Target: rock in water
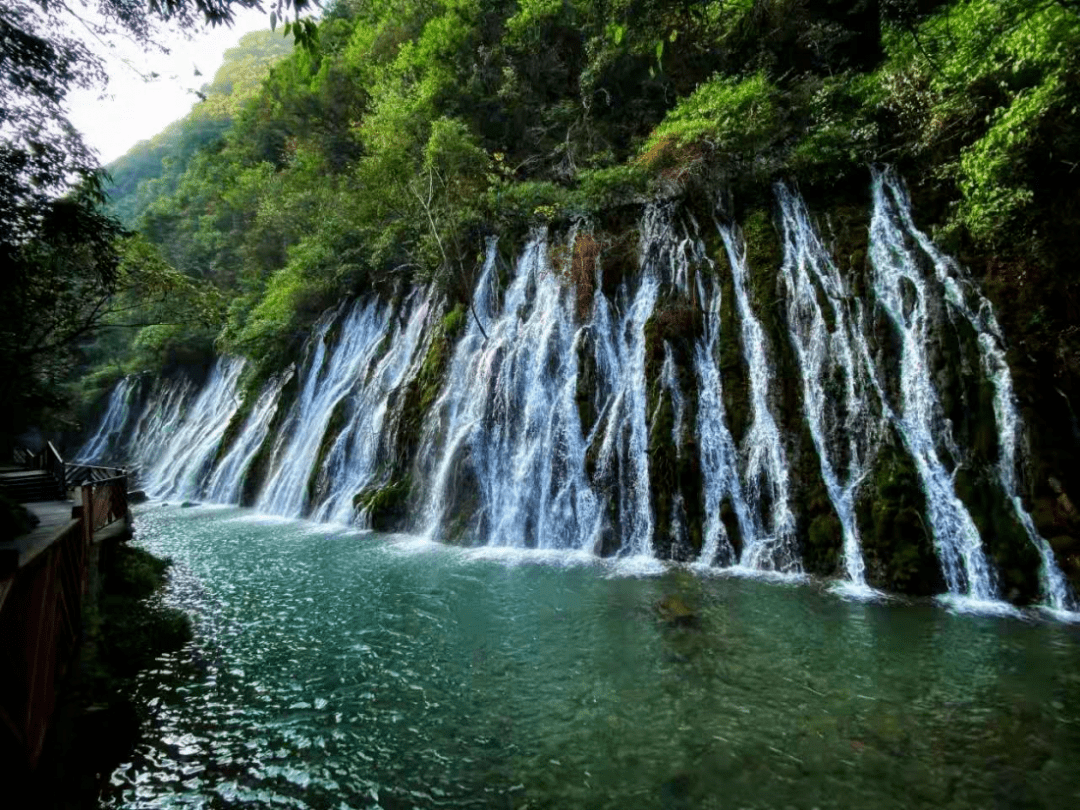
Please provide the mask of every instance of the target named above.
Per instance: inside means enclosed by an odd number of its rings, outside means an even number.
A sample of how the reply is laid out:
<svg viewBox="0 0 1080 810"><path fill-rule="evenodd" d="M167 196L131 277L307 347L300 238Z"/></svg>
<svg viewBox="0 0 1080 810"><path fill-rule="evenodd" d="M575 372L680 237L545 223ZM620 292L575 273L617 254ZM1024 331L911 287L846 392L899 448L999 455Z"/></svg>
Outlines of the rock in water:
<svg viewBox="0 0 1080 810"><path fill-rule="evenodd" d="M655 605L656 612L660 619L671 627L695 628L700 626L700 616L688 606L682 597L676 594L670 594L658 601Z"/></svg>

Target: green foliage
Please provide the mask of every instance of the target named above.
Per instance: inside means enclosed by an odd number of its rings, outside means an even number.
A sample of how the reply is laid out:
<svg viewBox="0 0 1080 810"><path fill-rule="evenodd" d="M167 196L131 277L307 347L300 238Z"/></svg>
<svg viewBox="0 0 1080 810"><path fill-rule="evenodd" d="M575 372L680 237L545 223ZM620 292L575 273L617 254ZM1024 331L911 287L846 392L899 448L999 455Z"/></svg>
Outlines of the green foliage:
<svg viewBox="0 0 1080 810"><path fill-rule="evenodd" d="M184 118L171 124L152 139L138 143L123 156L106 167L111 179L109 209L127 226L134 227L149 205L158 197L175 191L181 177L197 152L220 138L230 127L247 102L260 90L271 66L292 51L292 42L265 29L244 35L234 48L226 50L222 64L211 81L200 89L202 101Z"/></svg>
<svg viewBox="0 0 1080 810"><path fill-rule="evenodd" d="M145 171L146 153L133 156L122 203L173 268L222 290L229 302L217 348L246 354L267 366L280 365L323 308L342 297L376 291L389 295L412 283L436 283L452 301L467 301L484 240L494 231L516 238L530 226L600 217L660 193L685 193L695 184L744 188L786 178L825 190L848 178L861 183L868 162L915 163L944 188L952 232L987 242L1013 239L1031 228L1029 213L1039 206L1047 160L1080 160L1080 140L1068 134L1071 111L1077 104L1076 15L1055 3L994 0L888 4L745 0L676 4L648 0L373 0L337 3L318 25L318 34L283 58L266 35L246 39L206 89L207 100L178 130L169 130L153 143L175 150L156 179L144 178L133 197L130 177ZM160 361L182 337L162 329L139 338L141 362ZM260 69L273 58L273 66L255 89Z"/></svg>
<svg viewBox="0 0 1080 810"><path fill-rule="evenodd" d="M715 77L699 86L690 96L676 104L646 142L643 158L648 165L655 165L671 149L705 143L712 149L727 152L753 152L764 148L776 135L780 121L776 89L762 72L747 79L739 80L726 77Z"/></svg>
<svg viewBox="0 0 1080 810"><path fill-rule="evenodd" d="M1080 157L1080 146L1066 129L1080 101L1078 78L1080 46L1080 15L1059 3L1031 3L1020 0L967 0L952 3L921 21L913 35L896 29L886 37L889 59L879 72L878 103L898 119L907 150L934 158L937 176L952 181L962 196L948 230L964 229L977 240L995 246L1030 232L1030 216L1039 206L1040 185L1052 188L1047 158L1066 168Z"/></svg>

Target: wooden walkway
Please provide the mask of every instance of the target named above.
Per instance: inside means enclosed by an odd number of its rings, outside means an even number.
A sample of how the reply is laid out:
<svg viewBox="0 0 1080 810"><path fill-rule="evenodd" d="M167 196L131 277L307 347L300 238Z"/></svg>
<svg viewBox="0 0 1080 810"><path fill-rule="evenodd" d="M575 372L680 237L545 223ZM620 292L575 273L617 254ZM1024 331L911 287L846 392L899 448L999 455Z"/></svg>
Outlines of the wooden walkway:
<svg viewBox="0 0 1080 810"><path fill-rule="evenodd" d="M27 565L56 541L59 536L69 530L73 524L79 523L79 517L73 517L74 502L69 500L57 501L29 502L22 505L39 519L38 525L30 532L0 543L0 576L4 576Z"/></svg>
<svg viewBox="0 0 1080 810"><path fill-rule="evenodd" d="M52 480L27 491L23 505L40 519L38 525L27 533L0 541L0 761L26 776L36 768L53 714L57 691L77 651L82 635L83 601L93 596L103 553L107 553L106 540L130 536L126 471L65 464L51 444L36 460L37 470L0 469L0 479L19 482L44 470ZM76 500L45 499L63 492L70 492Z"/></svg>

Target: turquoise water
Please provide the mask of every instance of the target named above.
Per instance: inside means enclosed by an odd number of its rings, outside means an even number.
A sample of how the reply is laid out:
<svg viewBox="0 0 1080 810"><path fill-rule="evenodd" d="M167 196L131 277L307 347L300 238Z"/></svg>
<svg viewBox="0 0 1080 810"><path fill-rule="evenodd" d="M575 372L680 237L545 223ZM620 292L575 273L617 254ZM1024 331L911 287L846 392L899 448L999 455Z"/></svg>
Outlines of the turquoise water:
<svg viewBox="0 0 1080 810"><path fill-rule="evenodd" d="M143 675L137 688L154 713L136 757L113 774L106 807L497 808L1063 808L1080 803L1080 628L1040 619L952 614L937 604L849 602L811 583L781 583L530 552L469 551L300 522L270 521L239 509L183 508L150 504L137 512L138 545L175 560L168 600L193 615L196 640ZM670 623L674 596L696 614L687 627Z"/></svg>

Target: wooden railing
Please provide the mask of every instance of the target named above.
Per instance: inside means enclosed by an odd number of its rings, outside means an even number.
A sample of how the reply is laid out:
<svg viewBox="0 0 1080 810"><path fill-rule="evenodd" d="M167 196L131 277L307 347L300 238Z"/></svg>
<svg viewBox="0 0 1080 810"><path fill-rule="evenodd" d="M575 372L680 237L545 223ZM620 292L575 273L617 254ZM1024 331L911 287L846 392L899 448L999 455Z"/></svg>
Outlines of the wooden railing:
<svg viewBox="0 0 1080 810"><path fill-rule="evenodd" d="M83 514L89 541L92 537L93 533L117 520L124 519L128 512L127 487L127 474L83 484L81 488Z"/></svg>
<svg viewBox="0 0 1080 810"><path fill-rule="evenodd" d="M88 588L90 547L86 541L83 520L73 520L61 529L49 547L3 582L7 591L0 615L0 642L7 662L0 675L0 726L7 728L5 733L0 733L0 747L4 752L6 766L12 768L16 778L34 767L40 758L55 706L57 685L64 679L80 641L84 598Z"/></svg>
<svg viewBox="0 0 1080 810"><path fill-rule="evenodd" d="M42 452L33 456L33 467L47 470L62 483L80 489L70 523L60 526L44 548L20 556L15 568L0 579L0 769L13 771L17 782L31 773L39 761L55 707L57 687L74 661L82 630L83 605L103 555L108 553L105 538L123 539L128 518L126 470L65 464L51 443ZM119 532L112 528L122 520L125 524Z"/></svg>
<svg viewBox="0 0 1080 810"><path fill-rule="evenodd" d="M127 476L131 473L124 468L98 466L68 462L66 466L66 475L69 488L89 483L93 483L123 476Z"/></svg>
<svg viewBox="0 0 1080 810"><path fill-rule="evenodd" d="M50 440L42 451L41 456L41 469L49 473L56 482L61 498L66 498L68 488L65 462Z"/></svg>

